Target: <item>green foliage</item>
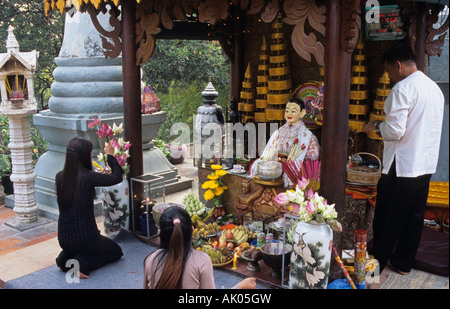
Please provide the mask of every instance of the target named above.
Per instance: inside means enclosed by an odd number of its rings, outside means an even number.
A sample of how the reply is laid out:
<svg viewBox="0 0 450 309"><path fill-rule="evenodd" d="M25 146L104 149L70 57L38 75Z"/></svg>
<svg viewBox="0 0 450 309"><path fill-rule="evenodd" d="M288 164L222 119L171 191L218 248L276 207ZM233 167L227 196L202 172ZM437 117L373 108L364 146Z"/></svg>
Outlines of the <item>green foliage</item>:
<svg viewBox="0 0 450 309"><path fill-rule="evenodd" d="M45 16L43 0L0 0L0 53L6 52L6 48L5 44L7 36L7 30L10 24L14 27L14 34L20 46L20 51L25 52L36 50L39 52L38 63L34 79L35 90L35 94L39 109L46 108L49 97L51 84L54 81L52 73L56 66L53 59L58 56L59 51L61 47L64 27L64 15L58 12L48 17Z"/></svg>
<svg viewBox="0 0 450 309"><path fill-rule="evenodd" d="M203 105L204 99L201 94L207 84L199 81L194 81L190 83L180 81L172 80L169 85L168 92L167 94L162 93L157 95L161 101L161 110L166 111L168 115L167 120L162 124L156 137L169 142L176 140L177 136L170 136L170 130L173 124L178 123L182 123L187 124L190 129L191 136L190 137L192 142L193 138L193 120L199 106ZM220 88L214 87L219 94L216 103L221 106L225 115L229 100L229 89L225 85Z"/></svg>
<svg viewBox="0 0 450 309"><path fill-rule="evenodd" d="M10 175L12 171L11 162L11 160L10 156L4 154L0 154L0 175Z"/></svg>
<svg viewBox="0 0 450 309"><path fill-rule="evenodd" d="M184 123L188 125L191 131L191 141L193 132L193 119L197 112L198 107L203 105L204 98L200 95L210 81L219 93L216 103L222 106L225 115L229 102L229 82L230 76L229 61L223 53L220 44L215 41L166 40L158 40L153 57L142 66L144 72L143 80L146 84L150 84L161 101L161 110L166 111L168 115L167 119L160 128L157 137L168 142L172 141L178 136L170 136L170 129L174 123Z"/></svg>
<svg viewBox="0 0 450 309"><path fill-rule="evenodd" d="M156 92L160 92L167 93L172 81L182 81L187 84L194 82L205 83L205 88L209 81L217 88L222 87L229 84L230 75L229 68L229 60L223 53L220 44L216 41L169 40L157 40L155 52L151 59L142 65L144 73L143 78L144 82L151 85Z"/></svg>
<svg viewBox="0 0 450 309"><path fill-rule="evenodd" d="M8 117L4 115L0 115L0 174L11 174L11 157L10 150L8 146L10 141L9 136L9 124ZM32 155L33 165L35 165L40 156L47 151L47 141L44 139L39 130L32 126L32 119L30 115L30 129L31 139L33 143L32 151Z"/></svg>
<svg viewBox="0 0 450 309"><path fill-rule="evenodd" d="M170 152L166 145L166 143L165 141L158 138L155 138L153 141L156 148L160 149L164 156L168 157L169 155L170 157Z"/></svg>

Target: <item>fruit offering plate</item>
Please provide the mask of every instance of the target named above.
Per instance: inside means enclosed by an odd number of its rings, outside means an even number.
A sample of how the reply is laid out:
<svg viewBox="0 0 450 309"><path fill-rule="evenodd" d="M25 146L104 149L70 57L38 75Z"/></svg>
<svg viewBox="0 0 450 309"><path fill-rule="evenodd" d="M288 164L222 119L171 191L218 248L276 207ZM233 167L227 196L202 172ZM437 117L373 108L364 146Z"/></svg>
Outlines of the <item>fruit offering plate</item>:
<svg viewBox="0 0 450 309"><path fill-rule="evenodd" d="M225 262L220 264L212 264L214 268L215 267L222 267L227 265L234 260L232 259L229 260Z"/></svg>
<svg viewBox="0 0 450 309"><path fill-rule="evenodd" d="M261 252L259 247L256 247L252 246L243 251L239 256L240 259L247 261L255 261L254 257L253 259L253 254L257 253L258 251ZM262 259L262 254L261 257ZM256 255L255 257L257 257Z"/></svg>

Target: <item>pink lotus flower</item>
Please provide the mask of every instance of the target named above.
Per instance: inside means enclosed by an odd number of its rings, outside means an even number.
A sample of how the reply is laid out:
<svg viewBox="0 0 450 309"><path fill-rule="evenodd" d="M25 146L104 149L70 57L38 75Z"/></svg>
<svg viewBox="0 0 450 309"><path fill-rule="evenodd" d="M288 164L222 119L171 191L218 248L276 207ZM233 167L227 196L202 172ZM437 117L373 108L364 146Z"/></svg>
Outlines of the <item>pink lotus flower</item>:
<svg viewBox="0 0 450 309"><path fill-rule="evenodd" d="M115 148L120 149L120 145L113 137L110 142L111 142L111 145Z"/></svg>
<svg viewBox="0 0 450 309"><path fill-rule="evenodd" d="M129 149L132 145L132 143L125 143L123 147L125 151Z"/></svg>
<svg viewBox="0 0 450 309"><path fill-rule="evenodd" d="M300 209L300 205L295 203L291 203L290 211L294 213L294 214L298 213Z"/></svg>
<svg viewBox="0 0 450 309"><path fill-rule="evenodd" d="M298 179L298 184L297 184L299 189L303 191L305 190L309 183L309 180L307 179L303 176L302 175L302 180Z"/></svg>
<svg viewBox="0 0 450 309"><path fill-rule="evenodd" d="M96 117L94 117L94 121L92 122L88 122L88 127L90 128L94 128L96 126L100 125L101 121Z"/></svg>
<svg viewBox="0 0 450 309"><path fill-rule="evenodd" d="M115 156L118 162L121 166L125 166L127 159L127 157L125 153L119 156Z"/></svg>
<svg viewBox="0 0 450 309"><path fill-rule="evenodd" d="M282 192L283 193L279 193L276 197L275 195L274 202L276 203L280 206L285 206L289 204L290 203L288 195L286 193Z"/></svg>
<svg viewBox="0 0 450 309"><path fill-rule="evenodd" d="M306 212L309 214L315 214L317 211L316 205L313 203L309 201L307 201L306 206Z"/></svg>
<svg viewBox="0 0 450 309"><path fill-rule="evenodd" d="M313 192L312 188L309 188L308 192L306 194L306 198L308 199L312 199L314 196L314 190Z"/></svg>
<svg viewBox="0 0 450 309"><path fill-rule="evenodd" d="M94 121L88 123L88 128L97 128L96 132L98 139L99 147L103 144L101 139L105 139L104 143L105 147L109 143L113 146L115 155L115 157L120 165L121 165L125 173L127 173L129 168L127 163L127 159L129 155L128 151L132 144L128 142L124 142L122 137L117 137L123 132L122 123L118 126L114 123L113 127L112 127L106 123L102 123L97 117L94 117ZM98 155L98 161L106 163L106 156L104 151ZM106 168L102 172L108 172Z"/></svg>

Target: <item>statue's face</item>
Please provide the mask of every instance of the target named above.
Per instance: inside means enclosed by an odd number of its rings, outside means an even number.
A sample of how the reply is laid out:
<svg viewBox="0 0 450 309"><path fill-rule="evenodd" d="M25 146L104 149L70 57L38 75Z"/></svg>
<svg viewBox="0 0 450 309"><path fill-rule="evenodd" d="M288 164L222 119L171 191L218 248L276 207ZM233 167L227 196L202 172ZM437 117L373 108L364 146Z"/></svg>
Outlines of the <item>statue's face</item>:
<svg viewBox="0 0 450 309"><path fill-rule="evenodd" d="M295 124L299 122L303 117L306 113L306 109L302 110L298 104L288 102L286 106L285 113L285 119L287 123L291 124Z"/></svg>

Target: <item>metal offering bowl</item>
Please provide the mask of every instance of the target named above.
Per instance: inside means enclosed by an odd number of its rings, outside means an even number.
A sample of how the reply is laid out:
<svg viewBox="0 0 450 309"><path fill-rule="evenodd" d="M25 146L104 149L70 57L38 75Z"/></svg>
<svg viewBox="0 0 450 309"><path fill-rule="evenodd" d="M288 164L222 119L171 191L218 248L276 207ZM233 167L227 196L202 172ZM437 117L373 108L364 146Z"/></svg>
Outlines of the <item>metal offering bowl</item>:
<svg viewBox="0 0 450 309"><path fill-rule="evenodd" d="M281 278L281 272L283 257L284 255L284 265L285 267L289 265L292 251L292 246L288 244L285 244L283 249L283 243L270 243L262 246L261 251L263 254L263 260L266 265L272 268L271 277L274 278Z"/></svg>
<svg viewBox="0 0 450 309"><path fill-rule="evenodd" d="M164 203L154 206L152 209L152 215L155 222L156 227L159 229L159 221L163 211L170 207L175 206L180 207L184 209L186 207L182 204L176 203Z"/></svg>

